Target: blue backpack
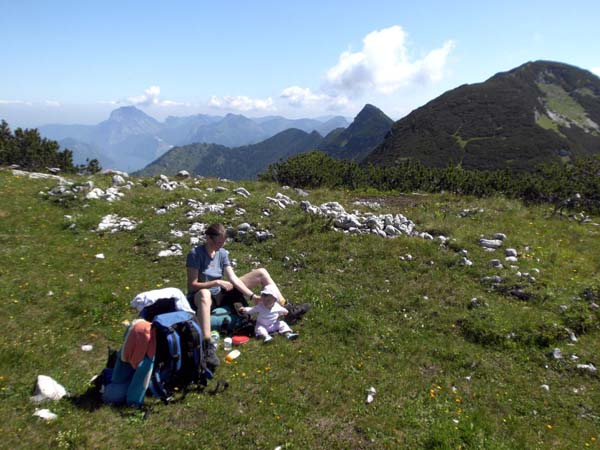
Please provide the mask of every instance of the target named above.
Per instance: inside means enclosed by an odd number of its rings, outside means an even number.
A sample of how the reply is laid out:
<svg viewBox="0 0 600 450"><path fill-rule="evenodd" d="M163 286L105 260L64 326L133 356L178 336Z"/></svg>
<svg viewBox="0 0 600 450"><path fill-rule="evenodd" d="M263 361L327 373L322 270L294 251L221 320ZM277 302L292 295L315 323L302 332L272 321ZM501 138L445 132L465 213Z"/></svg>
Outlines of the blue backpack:
<svg viewBox="0 0 600 450"><path fill-rule="evenodd" d="M243 319L238 315L232 307L226 306L218 307L211 311L210 324L211 322L211 330L216 330L223 334L231 336L243 323Z"/></svg>
<svg viewBox="0 0 600 450"><path fill-rule="evenodd" d="M151 393L165 401L169 401L177 389L185 392L190 384L196 384L200 386L206 386L208 380L212 378L213 374L206 366L202 345L203 337L201 328L194 315L185 311L177 311L156 315L152 321L156 334L156 354L149 386Z"/></svg>

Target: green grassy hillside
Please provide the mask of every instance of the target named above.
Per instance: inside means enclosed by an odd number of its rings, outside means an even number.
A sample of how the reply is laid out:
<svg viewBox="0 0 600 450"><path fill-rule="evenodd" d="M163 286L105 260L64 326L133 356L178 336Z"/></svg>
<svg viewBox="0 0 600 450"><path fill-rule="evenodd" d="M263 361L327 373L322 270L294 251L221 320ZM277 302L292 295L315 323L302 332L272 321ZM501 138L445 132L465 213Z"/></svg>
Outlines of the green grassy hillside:
<svg viewBox="0 0 600 450"><path fill-rule="evenodd" d="M562 63L547 61L536 61L527 63L507 72L498 73L484 82L458 87L445 93L396 122L383 143L367 156L366 162L382 166L394 166L410 158L432 167L460 166L467 169L488 170L505 169L531 171L536 165L600 153L600 78L588 71Z"/></svg>
<svg viewBox="0 0 600 450"><path fill-rule="evenodd" d="M45 194L57 184L54 180L32 179L0 170L0 404L2 448L87 448L326 449L459 449L534 449L597 448L600 428L599 374L576 368L579 363L600 367L598 352L600 341L600 286L597 280L600 264L599 217L585 223L552 213L550 206L525 207L521 202L498 197L482 199L446 195L314 190L305 198L274 184L254 182L229 183L213 179L189 180L173 191L161 191L152 178L133 178L133 186L115 203ZM187 231L193 221L205 223L220 221L231 227L246 221L258 230L269 230L274 237L261 242L250 237L226 244L240 274L258 266L267 267L287 298L313 304L313 309L295 328L301 339L291 342L276 338L269 347L253 340L241 348L242 355L232 364L221 363L217 376L230 382L228 391L215 395L193 391L182 401L167 406L149 398L150 412L94 405L85 399L89 379L104 366L107 346L119 347L127 322L137 316L128 304L137 293L159 287L185 287L185 253L190 249L189 236L175 237L171 230ZM448 242L403 236L393 239L335 232L329 219L306 214L297 203L282 210L266 200L279 192L315 205L337 200L349 211L402 214L415 222L418 231L450 238ZM29 400L37 375L50 375L71 393L71 398L36 406ZM223 216L209 213L187 220L188 198L208 203L222 203L233 197ZM134 231L94 232L107 213L129 218L138 224ZM505 233L503 247L493 252L484 251L478 240ZM179 242L184 255L159 259L158 252ZM36 407L51 409L59 418L47 423L33 415ZM518 262L507 262L503 254L508 247L517 250ZM95 185L104 188L111 184L108 176L94 176ZM252 193L247 199L232 192L240 185ZM365 404L366 389L377 389L373 403ZM504 268L492 267L490 260L499 259ZM551 355L556 347L563 353L559 360ZM461 264L464 250L472 265ZM83 344L93 344L93 351L82 352ZM236 207L245 209L245 215L235 215ZM499 284L488 278L498 275L503 280ZM162 215L155 208L169 206Z"/></svg>

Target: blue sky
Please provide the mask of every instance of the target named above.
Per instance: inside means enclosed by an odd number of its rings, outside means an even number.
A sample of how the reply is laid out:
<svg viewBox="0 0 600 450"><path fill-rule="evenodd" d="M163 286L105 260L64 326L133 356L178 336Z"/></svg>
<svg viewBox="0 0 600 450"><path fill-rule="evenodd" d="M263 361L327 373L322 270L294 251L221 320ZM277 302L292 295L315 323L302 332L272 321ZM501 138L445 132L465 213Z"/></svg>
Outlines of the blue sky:
<svg viewBox="0 0 600 450"><path fill-rule="evenodd" d="M97 123L107 118L112 109L133 104L159 120L175 115L239 113L251 117L277 114L292 118L334 115L355 116L366 103L372 103L396 120L446 91L466 83L480 83L496 73L512 69L528 61L542 59L559 61L600 73L600 1L428 1L259 1L122 1L0 0L0 41L4 44L0 73L0 117L14 127L33 127L49 123Z"/></svg>

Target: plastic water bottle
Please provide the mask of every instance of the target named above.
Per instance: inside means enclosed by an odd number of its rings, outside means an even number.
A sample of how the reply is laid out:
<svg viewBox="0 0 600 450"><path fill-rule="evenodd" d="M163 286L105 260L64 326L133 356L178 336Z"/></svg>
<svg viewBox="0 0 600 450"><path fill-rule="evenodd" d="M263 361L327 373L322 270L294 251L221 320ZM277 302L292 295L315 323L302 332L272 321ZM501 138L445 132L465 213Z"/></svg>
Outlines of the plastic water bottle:
<svg viewBox="0 0 600 450"><path fill-rule="evenodd" d="M230 362L240 356L240 351L236 349L227 354L225 360L228 362Z"/></svg>
<svg viewBox="0 0 600 450"><path fill-rule="evenodd" d="M229 337L228 337L223 340L223 347L225 351L228 351L232 349L232 339Z"/></svg>
<svg viewBox="0 0 600 450"><path fill-rule="evenodd" d="M216 346L217 346L220 338L219 332L217 331L212 331L211 334L211 343Z"/></svg>

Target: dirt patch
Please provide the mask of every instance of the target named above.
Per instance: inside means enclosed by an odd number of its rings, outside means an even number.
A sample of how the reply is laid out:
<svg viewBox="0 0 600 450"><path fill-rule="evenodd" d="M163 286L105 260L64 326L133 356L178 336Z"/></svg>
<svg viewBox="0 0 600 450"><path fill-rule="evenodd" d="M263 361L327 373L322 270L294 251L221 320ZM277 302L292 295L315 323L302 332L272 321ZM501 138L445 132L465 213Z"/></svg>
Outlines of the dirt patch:
<svg viewBox="0 0 600 450"><path fill-rule="evenodd" d="M363 432L360 428L355 427L354 423L343 423L332 417L322 417L317 419L314 423L315 428L321 433L328 436L333 436L336 442L343 442L347 443L347 448L358 449L369 448L371 443L367 436Z"/></svg>

